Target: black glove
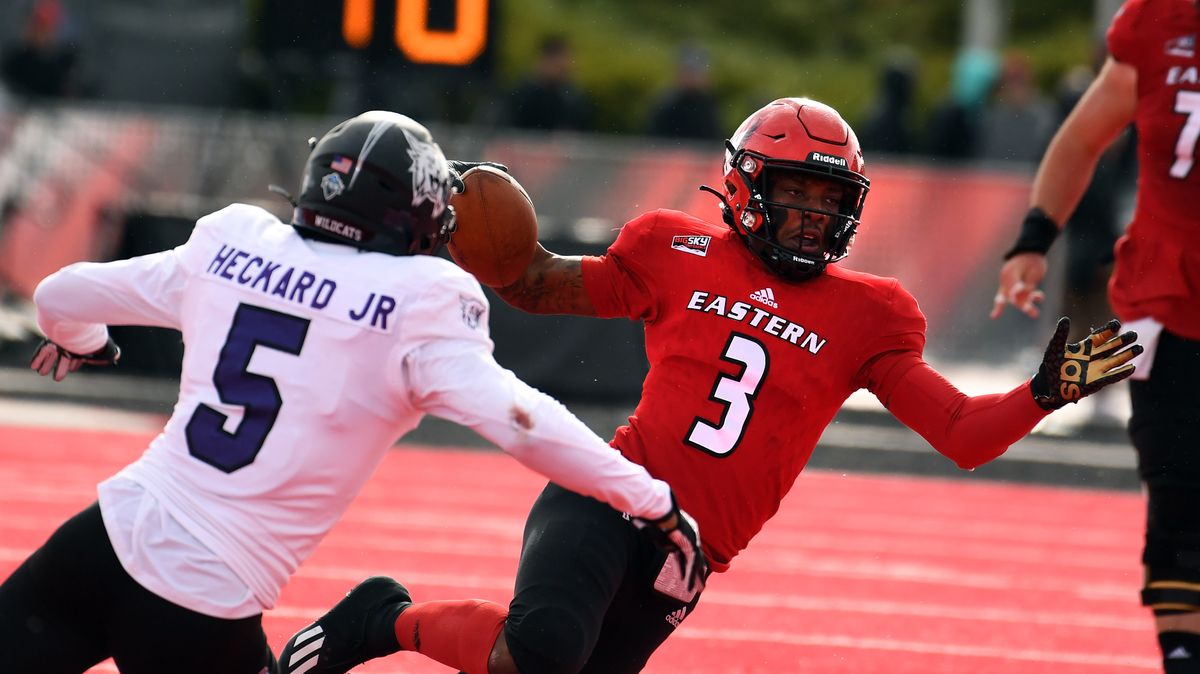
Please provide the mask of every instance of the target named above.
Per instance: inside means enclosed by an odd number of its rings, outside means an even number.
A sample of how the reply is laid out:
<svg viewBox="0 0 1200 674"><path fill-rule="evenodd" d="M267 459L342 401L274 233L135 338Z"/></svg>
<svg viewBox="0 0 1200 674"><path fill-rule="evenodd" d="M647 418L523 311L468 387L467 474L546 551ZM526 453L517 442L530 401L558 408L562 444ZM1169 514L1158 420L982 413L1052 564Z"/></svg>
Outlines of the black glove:
<svg viewBox="0 0 1200 674"><path fill-rule="evenodd" d="M1142 346L1134 344L1138 335L1132 331L1117 335L1121 325L1116 318L1096 329L1080 342L1068 344L1066 340L1070 327L1070 318L1061 317L1038 371L1031 381L1031 390L1038 405L1047 410L1056 410L1068 403L1073 403L1111 384L1129 377L1136 368L1127 362L1143 352Z"/></svg>
<svg viewBox="0 0 1200 674"><path fill-rule="evenodd" d="M119 347L110 337L104 347L89 354L78 354L68 351L48 339L43 339L37 347L29 366L41 376L52 375L55 381L62 381L68 374L77 370L85 364L100 366L115 365L120 359L121 352Z"/></svg>
<svg viewBox="0 0 1200 674"><path fill-rule="evenodd" d="M675 556L689 592L702 590L708 573L708 562L701 548L698 525L692 517L678 507L672 493L672 509L663 517L656 520L646 520L635 517L635 522L643 533L648 536L657 547Z"/></svg>
<svg viewBox="0 0 1200 674"><path fill-rule="evenodd" d="M481 166L485 166L509 173L508 166L499 163L487 161L469 161L447 160L447 165L450 173L452 192L462 194L465 190L465 185L460 177L471 169Z"/></svg>

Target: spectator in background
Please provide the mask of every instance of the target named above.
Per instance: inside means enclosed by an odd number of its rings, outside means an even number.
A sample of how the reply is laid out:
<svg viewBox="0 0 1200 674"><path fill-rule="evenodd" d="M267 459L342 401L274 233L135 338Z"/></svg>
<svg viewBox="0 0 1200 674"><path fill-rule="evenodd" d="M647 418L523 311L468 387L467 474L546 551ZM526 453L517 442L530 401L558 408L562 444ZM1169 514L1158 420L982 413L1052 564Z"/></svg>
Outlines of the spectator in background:
<svg viewBox="0 0 1200 674"><path fill-rule="evenodd" d="M943 101L934 108L928 121L926 136L926 153L936 158L951 159L968 159L974 156L976 150L980 116L988 93L991 89L995 80L997 67L995 55L990 51L971 49L962 52L957 56L953 67L950 92Z"/></svg>
<svg viewBox="0 0 1200 674"><path fill-rule="evenodd" d="M1039 160L1048 143L1056 121L1052 104L1038 92L1029 58L1025 54L1013 53L1004 59L999 79L994 90L991 102L984 110L981 122L978 157L985 159L1015 161L1033 164Z"/></svg>
<svg viewBox="0 0 1200 674"><path fill-rule="evenodd" d="M662 94L652 110L648 131L652 135L665 137L710 140L720 140L722 132L719 121L718 102L711 85L709 60L705 50L696 46L686 46L680 52L676 68L676 78L674 84Z"/></svg>
<svg viewBox="0 0 1200 674"><path fill-rule="evenodd" d="M916 74L912 57L907 54L900 54L890 58L881 73L877 98L867 116L862 141L864 150L892 154L904 154L914 151L914 142L911 127L911 115L916 83Z"/></svg>
<svg viewBox="0 0 1200 674"><path fill-rule="evenodd" d="M5 50L0 61L0 71L5 85L13 94L23 97L44 98L67 97L77 94L76 74L78 61L77 49L66 37L67 16L59 0L37 0L33 6L23 32L20 42Z"/></svg>
<svg viewBox="0 0 1200 674"><path fill-rule="evenodd" d="M591 126L591 106L585 95L574 84L572 75L573 55L569 42L562 36L551 36L544 40L539 49L539 56L533 74L516 88L511 95L506 123L516 128L546 130L588 130Z"/></svg>

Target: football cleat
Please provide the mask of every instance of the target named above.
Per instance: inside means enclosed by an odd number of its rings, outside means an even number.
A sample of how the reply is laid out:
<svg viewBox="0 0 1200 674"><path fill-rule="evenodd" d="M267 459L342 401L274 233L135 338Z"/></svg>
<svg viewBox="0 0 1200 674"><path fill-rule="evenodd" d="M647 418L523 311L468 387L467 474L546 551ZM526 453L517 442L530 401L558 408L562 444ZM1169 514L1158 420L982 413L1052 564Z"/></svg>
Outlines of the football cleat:
<svg viewBox="0 0 1200 674"><path fill-rule="evenodd" d="M395 619L412 603L409 591L402 585L389 577L377 576L366 579L355 587L329 611L314 623L304 628L290 638L279 657L279 671L283 674L344 674L352 668L369 660L398 652L400 648L394 629Z"/></svg>

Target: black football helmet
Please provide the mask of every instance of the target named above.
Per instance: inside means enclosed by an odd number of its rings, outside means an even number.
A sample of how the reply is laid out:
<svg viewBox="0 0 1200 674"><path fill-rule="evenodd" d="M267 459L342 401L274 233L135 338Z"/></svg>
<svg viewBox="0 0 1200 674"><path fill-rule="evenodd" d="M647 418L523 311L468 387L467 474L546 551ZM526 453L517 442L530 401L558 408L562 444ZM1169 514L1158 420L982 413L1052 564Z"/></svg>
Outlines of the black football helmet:
<svg viewBox="0 0 1200 674"><path fill-rule="evenodd" d="M864 161L856 135L834 108L808 98L782 98L769 104L749 116L726 144L723 193L706 187L721 199L724 219L744 240L752 251L774 272L788 279L801 280L815 277L823 272L827 264L843 259L849 251L870 184L864 173ZM772 180L783 173L795 172L836 180L846 187L841 205L837 212L813 210L767 200ZM810 212L830 217L821 254L795 251L780 245L774 237L788 214L783 208Z"/></svg>
<svg viewBox="0 0 1200 674"><path fill-rule="evenodd" d="M425 127L405 115L384 111L370 111L336 125L319 140L311 139L299 197L294 203L293 225L313 237L393 255L435 254L455 229L454 209L449 205L451 178L443 152Z"/></svg>

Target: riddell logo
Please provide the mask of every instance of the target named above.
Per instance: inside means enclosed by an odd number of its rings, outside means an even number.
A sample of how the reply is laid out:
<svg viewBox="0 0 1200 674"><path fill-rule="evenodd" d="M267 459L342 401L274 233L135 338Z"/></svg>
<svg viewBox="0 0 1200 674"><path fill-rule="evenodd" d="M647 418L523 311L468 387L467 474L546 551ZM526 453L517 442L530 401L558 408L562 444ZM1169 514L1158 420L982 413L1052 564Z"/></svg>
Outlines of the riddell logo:
<svg viewBox="0 0 1200 674"><path fill-rule="evenodd" d="M679 235L672 238L671 248L677 250L687 253L704 257L712 238L708 236L686 235Z"/></svg>
<svg viewBox="0 0 1200 674"><path fill-rule="evenodd" d="M848 164L846 159L834 155L830 155L814 151L808 156L808 161L813 161L820 162L846 168Z"/></svg>
<svg viewBox="0 0 1200 674"><path fill-rule="evenodd" d="M751 299L773 308L778 308L778 304L774 299L773 288L767 287L750 293L750 297Z"/></svg>

